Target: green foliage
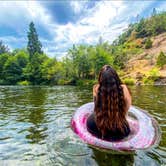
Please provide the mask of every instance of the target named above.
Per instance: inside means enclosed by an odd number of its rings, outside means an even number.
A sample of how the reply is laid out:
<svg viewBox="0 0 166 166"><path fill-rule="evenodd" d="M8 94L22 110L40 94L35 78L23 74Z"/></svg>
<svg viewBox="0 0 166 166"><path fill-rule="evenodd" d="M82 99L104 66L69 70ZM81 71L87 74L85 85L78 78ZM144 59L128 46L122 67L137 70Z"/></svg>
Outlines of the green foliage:
<svg viewBox="0 0 166 166"><path fill-rule="evenodd" d="M30 82L26 80L24 81L17 82L17 85L27 86L30 85Z"/></svg>
<svg viewBox="0 0 166 166"><path fill-rule="evenodd" d="M9 53L9 48L5 45L4 45L2 41L0 41L0 55L5 53Z"/></svg>
<svg viewBox="0 0 166 166"><path fill-rule="evenodd" d="M154 9L152 16L147 19L142 19L138 22L129 25L128 29L114 41L112 45L108 44L109 43L103 41L101 36L97 45L73 45L73 47L69 49L67 55L60 61L58 61L54 58L50 58L42 52L42 46L38 38L38 35L33 22L31 22L29 26L27 50L21 49L17 49L9 53L7 47L0 41L0 84L36 85L53 85L60 84L67 85L65 84L80 85L82 86L87 85L92 85L97 78L100 70L102 66L106 65L110 65L114 68L119 71L125 67L129 59L134 56L138 54L142 53L144 46L148 49L152 46L152 42L150 39L151 37L159 34L166 31L166 12L159 13L158 15ZM143 81L146 83L153 82L159 77L158 69L152 69L146 76ZM164 53L160 53L157 59L157 66L161 67L166 63L166 59ZM129 78L124 79L124 83L129 84L134 84L136 80ZM145 36L148 39L143 43L142 40Z"/></svg>
<svg viewBox="0 0 166 166"><path fill-rule="evenodd" d="M35 54L40 54L44 53L42 51L42 46L40 41L39 41L37 32L35 28L35 26L33 22L32 21L29 25L28 39L28 43L27 48L29 55L31 61L33 57Z"/></svg>
<svg viewBox="0 0 166 166"><path fill-rule="evenodd" d="M113 50L113 59L114 57L113 61L113 65L116 69L117 68L123 69L125 66L128 59L128 56L125 49L120 45L121 46L115 46Z"/></svg>
<svg viewBox="0 0 166 166"><path fill-rule="evenodd" d="M157 66L162 67L166 64L166 55L161 51L157 58L157 63L156 61Z"/></svg>
<svg viewBox="0 0 166 166"><path fill-rule="evenodd" d="M20 78L21 74L21 69L16 58L16 57L11 56L11 58L10 56L4 65L3 72L5 76L5 79L6 83L10 85L11 84L16 84L16 82L22 78Z"/></svg>
<svg viewBox="0 0 166 166"><path fill-rule="evenodd" d="M143 80L144 85L145 84L152 85L154 84L154 80L149 79L148 77L144 77Z"/></svg>
<svg viewBox="0 0 166 166"><path fill-rule="evenodd" d="M133 32L136 33L135 38L140 38L149 37L161 34L161 33L166 32L166 12L162 12L158 14L157 14L155 9L153 9L152 16L147 19L142 18L140 21L133 24L130 24L127 30L118 37L113 43L115 45L121 45L128 41L131 36L131 35Z"/></svg>
<svg viewBox="0 0 166 166"><path fill-rule="evenodd" d="M82 80L77 80L76 85L81 87L84 86L92 86L98 82L96 80L92 80L84 79Z"/></svg>
<svg viewBox="0 0 166 166"><path fill-rule="evenodd" d="M149 84L153 85L154 84L154 80L155 82L159 77L160 73L159 75L159 69L155 67L151 69L146 75L143 79L143 83L145 84Z"/></svg>
<svg viewBox="0 0 166 166"><path fill-rule="evenodd" d="M5 84L4 78L5 80L4 69L4 65L8 59L9 57L10 56L6 53L2 54L0 56L0 76L1 82L0 80L0 85Z"/></svg>
<svg viewBox="0 0 166 166"><path fill-rule="evenodd" d="M25 79L32 83L32 85L38 85L42 83L43 81L41 67L42 69L42 64L47 57L46 55L42 54L35 53L35 54L29 62L24 70Z"/></svg>
<svg viewBox="0 0 166 166"><path fill-rule="evenodd" d="M153 68L150 70L148 76L149 74L149 78L150 77L154 80L158 79L159 75L159 69L154 67L155 68Z"/></svg>
<svg viewBox="0 0 166 166"><path fill-rule="evenodd" d="M127 85L134 85L135 84L135 80L132 78L124 78L126 79L122 80L123 83Z"/></svg>
<svg viewBox="0 0 166 166"><path fill-rule="evenodd" d="M114 66L113 65L113 58L109 52L105 50L102 46L97 46L96 51L95 49L95 54L93 54L91 58L92 64L92 66L94 73L95 78L97 78L98 75L100 70L102 67L103 66L106 64Z"/></svg>
<svg viewBox="0 0 166 166"><path fill-rule="evenodd" d="M6 84L10 84L8 85L14 84L18 83L17 82L22 80L23 78L24 80L23 75L23 69L26 65L28 61L28 55L23 51L18 51L17 54L10 55L8 54L2 54L0 57L0 61L1 65L0 66L1 70L0 75L1 75L1 79L3 79L3 82Z"/></svg>
<svg viewBox="0 0 166 166"><path fill-rule="evenodd" d="M99 72L99 71L103 65L108 64L113 65L113 58L109 49L109 46L105 43L103 43L96 46L88 46L82 45L76 46L74 45L69 51L67 57L66 56L63 60L63 66L65 70L65 76L69 78L74 80L81 79L89 79L96 78Z"/></svg>
<svg viewBox="0 0 166 166"><path fill-rule="evenodd" d="M69 85L70 84L70 80L60 79L57 81L57 85Z"/></svg>
<svg viewBox="0 0 166 166"><path fill-rule="evenodd" d="M135 30L137 34L136 35L137 38L142 38L147 36L146 24L146 20L142 18L139 23L136 23L134 27Z"/></svg>
<svg viewBox="0 0 166 166"><path fill-rule="evenodd" d="M145 48L148 49L152 47L152 42L150 38L147 38L145 42Z"/></svg>

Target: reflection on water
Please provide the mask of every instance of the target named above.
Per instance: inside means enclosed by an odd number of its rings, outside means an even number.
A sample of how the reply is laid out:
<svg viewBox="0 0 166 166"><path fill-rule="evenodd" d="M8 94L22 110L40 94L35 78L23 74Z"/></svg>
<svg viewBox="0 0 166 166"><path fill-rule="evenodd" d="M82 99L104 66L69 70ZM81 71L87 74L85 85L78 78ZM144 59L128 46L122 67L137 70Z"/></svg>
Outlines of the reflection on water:
<svg viewBox="0 0 166 166"><path fill-rule="evenodd" d="M103 166L109 165L112 166L112 165L115 166L123 166L121 165L128 166L133 166L134 160L134 154L120 155L114 154L103 152L102 153L98 150L93 149L93 153L92 158L94 158L98 165Z"/></svg>
<svg viewBox="0 0 166 166"><path fill-rule="evenodd" d="M31 87L11 86L1 86L0 89L0 165L44 165L49 164L47 165L86 166L128 166L133 165L140 166L138 165L157 166L166 163L166 124L165 126L166 117L165 113L166 107L166 86L146 86L130 87L132 92L133 100L133 104L146 110L156 118L160 125L162 132L162 138L159 146L143 151L138 151L133 154L122 155L113 154L100 151L90 147L84 143L74 134L70 128L70 122L73 112L80 106L85 103L92 101L92 93L90 88L81 88L69 86L56 86L52 87L42 86Z"/></svg>

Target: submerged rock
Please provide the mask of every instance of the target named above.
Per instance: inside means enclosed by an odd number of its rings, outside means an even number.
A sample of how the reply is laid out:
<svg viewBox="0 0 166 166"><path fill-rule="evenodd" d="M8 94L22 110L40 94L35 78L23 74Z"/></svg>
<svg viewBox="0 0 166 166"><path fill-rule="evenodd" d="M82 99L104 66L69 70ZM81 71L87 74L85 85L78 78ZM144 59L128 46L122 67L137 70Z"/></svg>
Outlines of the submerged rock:
<svg viewBox="0 0 166 166"><path fill-rule="evenodd" d="M156 81L155 79L154 85L166 85L166 77L159 77Z"/></svg>

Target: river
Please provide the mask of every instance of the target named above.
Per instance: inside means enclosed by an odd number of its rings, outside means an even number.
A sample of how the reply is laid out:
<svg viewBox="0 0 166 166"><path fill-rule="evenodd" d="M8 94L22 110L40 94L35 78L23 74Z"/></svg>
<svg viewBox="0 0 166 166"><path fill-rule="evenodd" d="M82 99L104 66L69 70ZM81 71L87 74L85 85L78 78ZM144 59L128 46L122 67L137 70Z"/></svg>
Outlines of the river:
<svg viewBox="0 0 166 166"><path fill-rule="evenodd" d="M91 88L80 88L72 86L13 86L0 86L0 165L13 165L11 166L20 165L32 165L79 166L128 166L132 165L139 166L155 166L166 165L166 90L166 86L136 86L130 87L133 99L133 105L144 109L152 115L158 122L161 128L162 134L160 144L156 147L146 150L141 150L137 151L133 154L123 155L112 154L93 149L81 141L73 132L70 127L70 122L72 115L77 108L86 103L92 101L92 92Z"/></svg>

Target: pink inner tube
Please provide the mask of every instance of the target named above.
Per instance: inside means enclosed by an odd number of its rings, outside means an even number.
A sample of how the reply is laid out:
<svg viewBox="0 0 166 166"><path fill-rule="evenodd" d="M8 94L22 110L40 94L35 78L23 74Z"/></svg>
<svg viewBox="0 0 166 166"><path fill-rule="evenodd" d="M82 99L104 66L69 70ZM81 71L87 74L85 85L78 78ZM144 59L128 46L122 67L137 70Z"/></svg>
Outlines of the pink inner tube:
<svg viewBox="0 0 166 166"><path fill-rule="evenodd" d="M88 116L89 117L93 112L94 108L94 104L93 102L82 105L79 109L78 107L77 111L74 114L71 121L71 127L72 129L84 142L97 148L122 152L127 152L134 151L140 149L146 149L150 147L159 143L161 135L160 129L155 119L143 110L137 108L133 106L131 106L129 110L127 119L129 123L131 131L128 137L124 138L124 139L112 142L110 141L103 140L99 138L96 137L89 132L88 132L86 124Z"/></svg>

